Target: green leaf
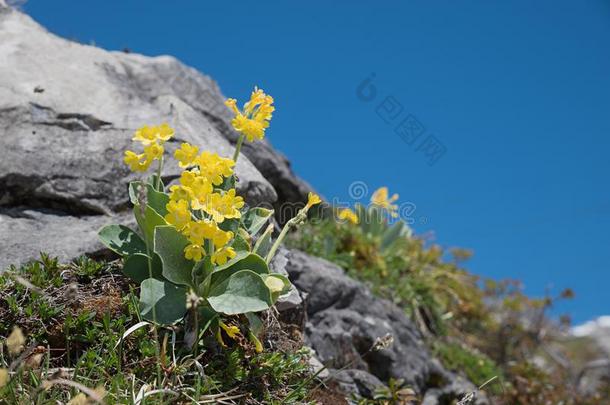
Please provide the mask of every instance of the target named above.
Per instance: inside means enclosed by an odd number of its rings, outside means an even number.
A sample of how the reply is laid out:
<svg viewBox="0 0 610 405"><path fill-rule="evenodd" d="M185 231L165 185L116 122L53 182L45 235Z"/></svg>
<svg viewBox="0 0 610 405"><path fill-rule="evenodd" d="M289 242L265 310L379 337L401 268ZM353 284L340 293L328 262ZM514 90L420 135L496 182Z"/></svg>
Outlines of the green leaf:
<svg viewBox="0 0 610 405"><path fill-rule="evenodd" d="M273 244L272 240L272 236L274 229L274 225L270 224L262 235L257 240L253 249L253 253L260 255L262 257L266 257L270 250Z"/></svg>
<svg viewBox="0 0 610 405"><path fill-rule="evenodd" d="M153 189L161 192L165 189L165 186L161 177L159 180L159 185L158 189L155 189L154 186L156 184L157 178L157 174L155 173L148 178L147 183L148 184L154 187L153 188Z"/></svg>
<svg viewBox="0 0 610 405"><path fill-rule="evenodd" d="M155 227L167 225L165 219L158 214L154 209L147 205L144 211L144 215L142 215L142 211L139 204L135 204L133 209L136 220L141 230L145 237L146 241L149 246L152 246L153 244L154 233Z"/></svg>
<svg viewBox="0 0 610 405"><path fill-rule="evenodd" d="M265 284L269 289L271 293L272 298L272 302L275 303L279 297L291 291L292 285L288 278L283 275L275 273L269 274L261 275Z"/></svg>
<svg viewBox="0 0 610 405"><path fill-rule="evenodd" d="M211 275L210 285L212 289L218 284L221 283L232 274L242 270L247 269L259 274L269 274L269 269L267 263L263 258L256 254L242 252L242 254L237 254L235 258L223 265L217 267Z"/></svg>
<svg viewBox="0 0 610 405"><path fill-rule="evenodd" d="M149 263L149 259L147 255L141 253L137 253L128 257L125 261L123 267L123 273L136 282L141 283L146 279L150 278L150 274L148 265ZM162 271L162 262L157 254L153 254L153 259L151 265L152 277L156 279L163 280Z"/></svg>
<svg viewBox="0 0 610 405"><path fill-rule="evenodd" d="M224 231L230 231L236 234L239 228L240 220L235 218L229 218L231 219L226 219L222 222L218 224L219 228L223 230Z"/></svg>
<svg viewBox="0 0 610 405"><path fill-rule="evenodd" d="M247 319L249 324L249 328L254 334L259 335L263 332L264 328L264 324L259 316L253 313L245 313L245 315Z"/></svg>
<svg viewBox="0 0 610 405"><path fill-rule="evenodd" d="M212 286L208 299L209 304L215 311L229 315L240 314L250 312L259 312L267 309L272 305L271 294L260 275L250 270L241 270L232 274L221 283Z"/></svg>
<svg viewBox="0 0 610 405"><path fill-rule="evenodd" d="M144 319L162 324L171 324L182 318L186 312L186 297L187 289L183 287L178 286L167 281L158 280L153 278L148 278L141 283L140 290L140 310L141 314Z"/></svg>
<svg viewBox="0 0 610 405"><path fill-rule="evenodd" d="M231 245L236 252L251 252L250 237L247 233L243 228L239 228L237 232Z"/></svg>
<svg viewBox="0 0 610 405"><path fill-rule="evenodd" d="M195 262L188 260L184 257L184 249L189 243L186 237L181 234L172 226L159 226L155 229L154 236L154 252L158 254L161 259L163 267L162 273L165 278L173 283L188 286L193 286L192 272Z"/></svg>
<svg viewBox="0 0 610 405"><path fill-rule="evenodd" d="M273 214L273 212L275 211L259 207L250 209L243 217L242 221L246 229L250 235L254 236L265 224Z"/></svg>
<svg viewBox="0 0 610 405"><path fill-rule="evenodd" d="M407 229L402 221L399 221L394 224L386 229L382 236L380 248L382 251L388 248L395 242L400 238L404 236Z"/></svg>
<svg viewBox="0 0 610 405"><path fill-rule="evenodd" d="M111 250L122 256L131 255L137 253L146 253L146 245L140 236L130 229L122 225L109 225L102 228L98 233L101 242Z"/></svg>
<svg viewBox="0 0 610 405"><path fill-rule="evenodd" d="M159 191L154 190L153 186L147 185L148 191L148 205L154 209L161 217L167 215L168 211L166 207L170 200L169 195Z"/></svg>
<svg viewBox="0 0 610 405"><path fill-rule="evenodd" d="M169 195L161 191L156 190L150 183L145 184L139 181L134 181L129 184L129 192L130 200L134 205L139 204L138 197L138 187L142 186L146 186L147 200L147 204L157 212L161 216L165 216L167 213L166 205L168 204L169 200Z"/></svg>

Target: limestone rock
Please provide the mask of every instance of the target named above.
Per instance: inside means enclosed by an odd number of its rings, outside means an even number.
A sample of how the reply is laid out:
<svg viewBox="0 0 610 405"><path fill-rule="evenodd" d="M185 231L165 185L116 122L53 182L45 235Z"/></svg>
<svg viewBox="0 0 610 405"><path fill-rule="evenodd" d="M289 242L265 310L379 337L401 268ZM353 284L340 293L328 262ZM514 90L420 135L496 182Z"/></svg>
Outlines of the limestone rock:
<svg viewBox="0 0 610 405"><path fill-rule="evenodd" d="M301 292L308 294L305 304L309 320L306 327L306 343L314 349L322 363L333 369L355 369L371 374L386 384L391 379L402 379L405 385L422 394L434 388L445 398L458 399L475 387L443 368L429 353L418 330L402 310L390 302L376 297L362 284L348 277L341 268L325 260L309 256L302 252L293 250L286 268L293 282ZM394 340L389 344L388 335Z"/></svg>

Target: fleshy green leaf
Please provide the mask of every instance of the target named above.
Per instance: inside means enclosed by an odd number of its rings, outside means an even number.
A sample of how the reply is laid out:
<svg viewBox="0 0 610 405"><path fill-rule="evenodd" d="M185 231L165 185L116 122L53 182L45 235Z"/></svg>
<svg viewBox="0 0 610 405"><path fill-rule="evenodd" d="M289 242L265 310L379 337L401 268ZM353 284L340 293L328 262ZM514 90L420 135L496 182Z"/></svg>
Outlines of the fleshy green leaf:
<svg viewBox="0 0 610 405"><path fill-rule="evenodd" d="M268 266L264 259L256 254L250 253L243 253L237 255L234 259L221 266L218 266L211 275L210 285L212 289L218 284L221 283L232 274L245 269L252 271L259 274L268 274L269 270Z"/></svg>
<svg viewBox="0 0 610 405"><path fill-rule="evenodd" d="M144 319L162 324L171 324L182 318L186 312L186 288L178 286L167 281L158 280L153 278L148 278L141 283L140 290L140 308L141 314Z"/></svg>
<svg viewBox="0 0 610 405"><path fill-rule="evenodd" d="M396 241L402 237L405 236L405 232L407 232L407 229L402 221L399 221L394 224L386 229L382 236L381 244L380 247L382 251L388 248Z"/></svg>
<svg viewBox="0 0 610 405"><path fill-rule="evenodd" d="M262 257L266 257L270 250L273 244L271 239L274 229L274 225L270 224L262 235L257 240L253 249L253 253L260 255Z"/></svg>
<svg viewBox="0 0 610 405"><path fill-rule="evenodd" d="M275 211L259 207L250 209L243 217L242 221L246 229L250 235L254 236L265 224L273 214L273 212Z"/></svg>
<svg viewBox="0 0 610 405"><path fill-rule="evenodd" d="M162 271L162 263L158 255L153 254L153 259L151 263L151 268L149 272L149 259L147 255L139 253L127 257L124 263L123 269L123 273L139 284L146 279L150 278L150 272L152 270L152 277L156 279L163 280Z"/></svg>
<svg viewBox="0 0 610 405"><path fill-rule="evenodd" d="M269 274L261 275L266 285L269 289L272 297L272 301L275 303L280 296L288 293L291 289L292 285L287 277L283 275L275 273Z"/></svg>
<svg viewBox="0 0 610 405"><path fill-rule="evenodd" d="M163 267L162 273L165 278L173 283L188 286L193 286L192 273L195 262L188 260L184 257L184 249L189 243L186 237L181 234L172 226L159 226L155 229L154 236L154 252L158 254L161 259Z"/></svg>
<svg viewBox="0 0 610 405"><path fill-rule="evenodd" d="M210 305L215 311L230 315L240 314L250 312L258 312L269 308L272 304L271 294L260 275L250 270L241 270L232 274L221 283L212 286L208 297L208 301Z"/></svg>
<svg viewBox="0 0 610 405"><path fill-rule="evenodd" d="M145 184L139 181L134 181L129 184L129 192L130 200L134 205L139 204L138 197L138 187L142 186L146 186L147 200L147 204L157 212L161 216L165 216L167 213L166 205L168 204L169 200L169 195L163 192L157 190L149 183Z"/></svg>
<svg viewBox="0 0 610 405"><path fill-rule="evenodd" d="M140 205L136 204L133 209L136 220L142 232L145 236L148 245L152 247L153 243L154 233L155 227L167 225L165 219L158 214L154 209L147 205L144 211L144 215L142 215L142 211Z"/></svg>
<svg viewBox="0 0 610 405"><path fill-rule="evenodd" d="M111 250L122 256L131 255L137 253L146 253L146 245L140 236L130 229L122 225L109 225L102 228L98 233L101 242Z"/></svg>
<svg viewBox="0 0 610 405"><path fill-rule="evenodd" d="M239 228L237 232L231 245L236 252L251 252L251 246L249 241L251 237L247 233L243 228Z"/></svg>

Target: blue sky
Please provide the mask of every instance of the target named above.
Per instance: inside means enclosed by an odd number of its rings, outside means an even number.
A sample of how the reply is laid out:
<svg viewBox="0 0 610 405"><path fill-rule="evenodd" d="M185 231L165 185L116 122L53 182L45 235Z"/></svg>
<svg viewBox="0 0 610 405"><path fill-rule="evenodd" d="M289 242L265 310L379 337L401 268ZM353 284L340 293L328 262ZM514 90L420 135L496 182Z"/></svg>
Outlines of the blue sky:
<svg viewBox="0 0 610 405"><path fill-rule="evenodd" d="M603 1L433 1L317 1L215 2L30 0L23 9L55 34L115 50L126 48L149 55L171 54L217 79L225 95L244 101L255 84L275 96L277 109L268 135L274 145L290 158L297 172L328 198L348 200L350 183L364 181L371 191L384 184L417 207L412 215L416 232L432 232L437 244L472 248L476 252L468 267L478 275L523 279L528 293L538 295L550 287L557 292L568 285L576 290L576 299L557 309L571 314L577 323L610 312L610 297L606 291L610 282L610 158L610 3ZM425 129L411 146L395 133L395 127L410 115ZM376 99L366 102L357 97L358 85L373 73ZM432 166L423 150L433 139L446 151Z"/></svg>

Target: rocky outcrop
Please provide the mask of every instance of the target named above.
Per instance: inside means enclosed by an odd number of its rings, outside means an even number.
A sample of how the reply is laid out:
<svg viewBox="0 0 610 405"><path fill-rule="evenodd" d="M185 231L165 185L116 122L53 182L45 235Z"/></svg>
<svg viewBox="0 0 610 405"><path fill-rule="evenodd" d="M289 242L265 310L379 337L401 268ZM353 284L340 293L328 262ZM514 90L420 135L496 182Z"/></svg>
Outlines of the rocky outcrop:
<svg viewBox="0 0 610 405"><path fill-rule="evenodd" d="M230 125L231 116L223 103L225 99L212 79L168 56L154 57L107 51L61 39L49 33L24 14L3 6L0 0L0 149L3 153L0 163L0 270L36 257L40 251L47 251L63 260L70 260L82 254L94 254L102 250L95 231L105 224L131 222L126 186L135 176L122 164L122 153L131 146L132 131L146 123L169 122L176 130L176 138L166 144L171 154L184 140L229 157L237 138ZM307 341L340 387L349 394L371 397L377 388L392 379L401 379L421 396L425 404L445 404L473 390L473 386L445 369L429 354L418 331L402 311L391 303L373 296L365 286L349 278L335 265L299 252L282 249L271 265L275 271L288 273L300 292L295 289L278 303L278 309L293 322L304 326ZM311 188L295 176L288 161L265 141L245 145L236 170L240 180L240 192L249 204L272 203L279 214L280 223L283 204L303 202ZM166 183L175 180L179 167L167 165L162 174Z"/></svg>
<svg viewBox="0 0 610 405"><path fill-rule="evenodd" d="M321 362L330 368L343 370L338 374L340 386L357 387L360 395L368 396L376 380L387 382L391 379L400 379L424 398L426 404L445 404L475 390L471 383L446 370L429 353L418 330L402 310L390 302L373 296L368 288L347 276L342 269L331 263L319 258L312 257L300 251L292 251L286 267L292 281L306 297L305 303L308 320L306 327L306 341L315 351ZM477 403L486 403L483 397ZM366 373L371 374L371 378L366 377Z"/></svg>
<svg viewBox="0 0 610 405"><path fill-rule="evenodd" d="M20 263L38 255L39 251L53 249L64 260L99 249L95 234L98 225L115 221L111 216L120 216L128 209L126 185L134 177L122 163L122 154L130 145L134 130L144 124L167 122L176 129L176 137L166 145L171 154L184 140L229 157L233 151L231 142L236 138L229 125L230 115L223 103L224 97L213 80L169 56L152 57L108 51L62 39L48 32L23 13L0 5L0 148L3 154L0 164L0 271L12 263ZM253 159L241 158L236 169L240 182L239 190L249 204L276 203L285 199L302 200L308 189L292 172L286 159L271 148L267 142L245 147L245 154ZM169 182L179 174L177 166L166 165L162 177Z"/></svg>

